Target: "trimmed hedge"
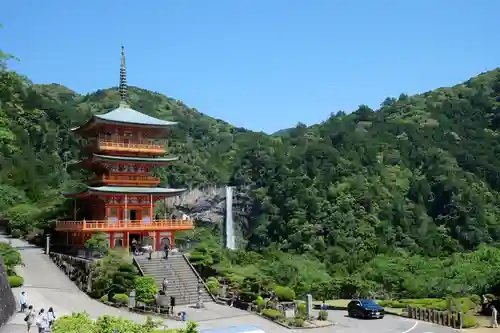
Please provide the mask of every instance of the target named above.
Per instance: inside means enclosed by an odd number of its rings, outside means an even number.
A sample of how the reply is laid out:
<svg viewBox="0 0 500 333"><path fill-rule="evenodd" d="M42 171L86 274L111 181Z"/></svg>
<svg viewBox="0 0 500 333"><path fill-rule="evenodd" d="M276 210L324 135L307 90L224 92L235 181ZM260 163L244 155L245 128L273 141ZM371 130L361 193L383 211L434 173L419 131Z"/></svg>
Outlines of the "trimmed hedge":
<svg viewBox="0 0 500 333"><path fill-rule="evenodd" d="M117 303L125 305L128 304L129 300L129 296L125 294L116 294L113 296L113 300Z"/></svg>
<svg viewBox="0 0 500 333"><path fill-rule="evenodd" d="M325 321L328 319L328 312L325 310L320 310L318 314L318 320Z"/></svg>
<svg viewBox="0 0 500 333"><path fill-rule="evenodd" d="M465 314L463 317L463 328L471 328L476 326L477 324L477 322L474 316L469 314Z"/></svg>
<svg viewBox="0 0 500 333"><path fill-rule="evenodd" d="M272 309L265 309L262 311L262 315L270 319L275 320L282 318L283 316L282 312L278 310Z"/></svg>
<svg viewBox="0 0 500 333"><path fill-rule="evenodd" d="M477 305L472 298L466 297L461 298L453 299L441 299L433 298L413 299L385 300L376 302L383 307L394 308L404 308L408 306L419 308L424 308L437 310L441 311L445 311L454 308L458 311L467 312L476 308Z"/></svg>
<svg viewBox="0 0 500 333"><path fill-rule="evenodd" d="M300 318L294 318L291 322L291 324L295 327L304 327L305 321L304 319Z"/></svg>
<svg viewBox="0 0 500 333"><path fill-rule="evenodd" d="M11 232L12 239L13 238L20 238L22 235L22 231L19 229L13 229Z"/></svg>
<svg viewBox="0 0 500 333"><path fill-rule="evenodd" d="M294 290L288 287L280 286L276 286L274 289L274 291L276 295L280 301L294 301L294 300L296 296Z"/></svg>
<svg viewBox="0 0 500 333"><path fill-rule="evenodd" d="M218 294L220 287L220 282L214 277L209 277L205 282L211 294Z"/></svg>
<svg viewBox="0 0 500 333"><path fill-rule="evenodd" d="M23 277L19 276L8 276L8 281L11 288L14 288L19 287L23 285L24 281Z"/></svg>

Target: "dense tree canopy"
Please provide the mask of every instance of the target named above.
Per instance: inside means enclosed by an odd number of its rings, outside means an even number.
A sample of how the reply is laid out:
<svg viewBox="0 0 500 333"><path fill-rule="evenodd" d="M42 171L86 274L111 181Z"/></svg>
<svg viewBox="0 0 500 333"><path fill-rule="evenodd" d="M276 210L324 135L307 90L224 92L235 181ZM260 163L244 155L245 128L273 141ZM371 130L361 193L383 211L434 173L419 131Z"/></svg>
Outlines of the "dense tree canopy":
<svg viewBox="0 0 500 333"><path fill-rule="evenodd" d="M309 127L302 125L270 135L248 131L209 117L171 98L139 88L130 88L129 97L132 108L156 117L178 121L168 148L170 153L180 156L180 161L167 168L157 170L165 185L195 187L217 184L231 184L238 187L239 225L244 254L221 255L214 252L217 244L207 239L200 245L199 252L210 253L207 266L246 268L236 275L251 276L252 269L283 284L296 286L304 282L304 273L289 273L302 270L296 263L308 263L318 274L308 280L320 283L336 276L348 276L372 283L370 288L392 293L433 294L438 289L451 293L464 293L451 285L439 286L443 279L424 286L410 279L416 268L426 264L438 275L449 269L449 276L476 284L473 291L492 287L499 261L484 258L500 256L496 247L500 239L500 146L498 142L500 123L500 70L492 70L451 88L443 88L418 95L384 99L378 111L362 105L353 113L338 112L319 124ZM12 228L28 231L34 226L47 227L51 221L72 215L62 193L78 185L85 175L67 166L79 159L78 140L68 129L84 122L93 113L104 113L117 106L119 97L116 89L107 89L83 96L60 85L34 85L27 78L7 69L7 56L2 52L0 63L0 216L9 219ZM488 261L490 269L480 285L453 268L456 262L470 263L469 269L483 260Z"/></svg>

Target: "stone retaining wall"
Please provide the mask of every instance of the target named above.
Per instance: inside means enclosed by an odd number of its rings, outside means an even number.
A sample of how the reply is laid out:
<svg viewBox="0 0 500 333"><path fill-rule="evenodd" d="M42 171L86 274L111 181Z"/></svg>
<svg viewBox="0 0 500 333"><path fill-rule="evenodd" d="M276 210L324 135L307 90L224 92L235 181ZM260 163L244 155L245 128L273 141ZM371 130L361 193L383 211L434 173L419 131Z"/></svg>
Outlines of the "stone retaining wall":
<svg viewBox="0 0 500 333"><path fill-rule="evenodd" d="M93 261L58 253L53 253L53 251L50 255L51 260L83 291L87 293L91 292L92 275L95 269L95 264Z"/></svg>
<svg viewBox="0 0 500 333"><path fill-rule="evenodd" d="M454 328L460 328L462 319L461 317L461 313L452 313L448 311L441 311L422 308L418 308L408 307L408 317L415 319L429 322L437 324Z"/></svg>
<svg viewBox="0 0 500 333"><path fill-rule="evenodd" d="M16 309L16 302L12 291L9 285L8 280L7 274L4 266L2 257L0 255L0 327L7 323L10 318L14 313Z"/></svg>

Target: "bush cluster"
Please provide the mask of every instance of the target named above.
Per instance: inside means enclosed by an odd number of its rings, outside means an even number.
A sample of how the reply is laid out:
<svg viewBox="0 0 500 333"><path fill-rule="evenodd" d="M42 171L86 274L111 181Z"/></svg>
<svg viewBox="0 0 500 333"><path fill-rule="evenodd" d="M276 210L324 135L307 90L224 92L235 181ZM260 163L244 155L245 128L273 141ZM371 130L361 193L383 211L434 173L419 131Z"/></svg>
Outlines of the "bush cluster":
<svg viewBox="0 0 500 333"><path fill-rule="evenodd" d="M23 285L24 281L23 277L19 276L8 276L8 281L11 288L14 288L19 287Z"/></svg>
<svg viewBox="0 0 500 333"><path fill-rule="evenodd" d="M115 294L113 297L113 299L116 303L124 305L128 304L129 300L129 296L125 294Z"/></svg>
<svg viewBox="0 0 500 333"><path fill-rule="evenodd" d="M282 312L278 310L272 309L265 309L262 311L262 315L270 319L275 320L281 319L283 316Z"/></svg>
<svg viewBox="0 0 500 333"><path fill-rule="evenodd" d="M382 300L377 302L380 306L391 308L405 308L408 306L416 308L423 308L436 310L443 311L450 310L454 312L463 312L465 313L471 310L475 309L478 304L475 302L480 302L480 298L476 296L458 298L454 299L451 298L447 299L432 298L412 299L386 300Z"/></svg>

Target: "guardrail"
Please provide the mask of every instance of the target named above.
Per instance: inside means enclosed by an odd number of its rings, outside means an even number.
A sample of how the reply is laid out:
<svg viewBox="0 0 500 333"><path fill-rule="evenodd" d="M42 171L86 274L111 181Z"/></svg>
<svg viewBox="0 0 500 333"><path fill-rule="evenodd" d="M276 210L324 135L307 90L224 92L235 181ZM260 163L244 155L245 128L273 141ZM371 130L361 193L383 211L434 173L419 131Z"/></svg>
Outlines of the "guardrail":
<svg viewBox="0 0 500 333"><path fill-rule="evenodd" d="M55 228L58 231L124 231L131 230L129 231L140 230L188 230L193 228L193 221L189 220L184 220L166 219L164 220L153 220L149 221L135 220L118 220L114 221L110 220L93 220L71 221L57 221Z"/></svg>

